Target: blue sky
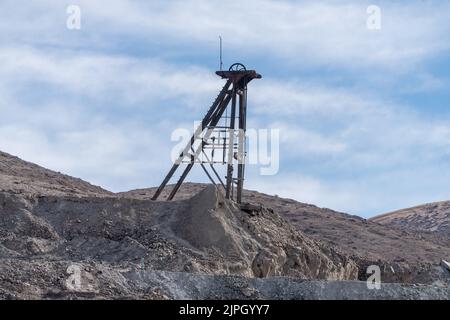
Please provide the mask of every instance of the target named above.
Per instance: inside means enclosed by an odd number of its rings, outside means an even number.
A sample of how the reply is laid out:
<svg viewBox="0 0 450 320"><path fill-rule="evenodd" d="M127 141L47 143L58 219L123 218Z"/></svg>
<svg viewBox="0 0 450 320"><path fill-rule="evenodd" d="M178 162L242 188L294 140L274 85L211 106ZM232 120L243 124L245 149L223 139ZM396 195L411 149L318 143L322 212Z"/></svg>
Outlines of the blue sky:
<svg viewBox="0 0 450 320"><path fill-rule="evenodd" d="M119 1L5 1L0 2L0 149L49 168L79 177L114 191L120 191L158 185L170 166L171 133L174 128L191 128L193 121L200 120L223 83L213 73L218 67L218 34L224 37L224 65L239 61L261 73L264 78L251 84L249 90L249 127L280 129L280 172L273 176L260 176L257 167L249 167L246 184L248 188L367 217L376 214L423 203L450 199L450 1L280 1L257 0L241 1ZM81 9L81 30L66 29L67 5L79 5ZM367 6L374 4L381 8L381 29L376 31L367 29ZM200 170L195 170L188 180L207 181Z"/></svg>

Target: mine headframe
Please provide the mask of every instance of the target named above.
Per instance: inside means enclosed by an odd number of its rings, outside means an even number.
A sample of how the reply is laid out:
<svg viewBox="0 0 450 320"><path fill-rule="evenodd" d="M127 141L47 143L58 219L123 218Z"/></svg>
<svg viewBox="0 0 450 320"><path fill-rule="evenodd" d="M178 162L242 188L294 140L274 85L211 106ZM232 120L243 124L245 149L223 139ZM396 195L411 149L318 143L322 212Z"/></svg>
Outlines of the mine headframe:
<svg viewBox="0 0 450 320"><path fill-rule="evenodd" d="M247 70L242 63L235 63L226 71L217 71L216 74L222 78L227 80L224 86L192 136L189 142L179 156L155 193L152 199L156 201L170 180L181 165L187 165L166 199L171 201L196 162L200 165L212 183L216 184L213 175L225 191L226 198L241 203L245 172L246 140L245 136L246 128L247 104L247 84L254 79L260 79L261 75L254 70ZM216 169L215 164L226 165L225 184ZM207 167L211 169L211 174Z"/></svg>

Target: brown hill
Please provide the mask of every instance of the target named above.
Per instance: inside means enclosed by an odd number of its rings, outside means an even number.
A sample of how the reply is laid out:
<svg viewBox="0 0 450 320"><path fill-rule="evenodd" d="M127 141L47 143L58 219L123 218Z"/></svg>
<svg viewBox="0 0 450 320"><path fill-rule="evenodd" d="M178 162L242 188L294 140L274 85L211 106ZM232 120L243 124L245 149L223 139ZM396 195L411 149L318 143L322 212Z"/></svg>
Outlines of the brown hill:
<svg viewBox="0 0 450 320"><path fill-rule="evenodd" d="M436 232L449 235L450 233L450 201L444 201L440 202L436 202L396 211L377 216L370 220L381 224L406 230L412 230L432 232Z"/></svg>
<svg viewBox="0 0 450 320"><path fill-rule="evenodd" d="M22 194L57 195L69 195L73 196L82 195L101 196L113 194L97 186L92 185L80 179L49 170L32 163L24 161L19 158L0 151L0 191L10 191Z"/></svg>

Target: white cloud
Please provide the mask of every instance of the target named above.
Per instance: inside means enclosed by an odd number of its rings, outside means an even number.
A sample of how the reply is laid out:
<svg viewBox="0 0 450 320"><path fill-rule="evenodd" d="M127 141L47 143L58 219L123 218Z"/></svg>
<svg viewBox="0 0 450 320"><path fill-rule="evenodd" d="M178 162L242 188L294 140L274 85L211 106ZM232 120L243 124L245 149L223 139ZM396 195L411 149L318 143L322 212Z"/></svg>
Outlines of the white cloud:
<svg viewBox="0 0 450 320"><path fill-rule="evenodd" d="M220 82L207 71L194 66L180 70L173 66L151 58L137 58L100 54L78 53L74 51L64 51L38 50L28 47L1 47L0 58L3 62L0 66L0 81L7 85L12 85L16 82L23 83L35 81L36 85L52 85L68 93L86 96L102 101L119 100L123 103L130 104L142 103L150 101L156 96L161 99L177 96L194 106L205 93L213 93Z"/></svg>
<svg viewBox="0 0 450 320"><path fill-rule="evenodd" d="M320 179L306 175L295 173L288 176L280 176L260 178L254 177L248 182L247 186L249 189L273 195L277 195L281 197L294 199L306 203L315 204L319 206L333 209L335 210L346 209L351 211L362 208L357 204L358 198L362 195L358 192L354 192L348 188L346 189L339 189L338 187L322 182Z"/></svg>
<svg viewBox="0 0 450 320"><path fill-rule="evenodd" d="M330 156L332 155L341 154L347 151L346 141L339 136L335 136L332 134L326 134L319 131L321 130L308 130L301 127L301 125L297 125L287 122L275 122L270 124L270 128L279 129L280 131L280 143L285 146L285 151L290 146L295 146L295 148L289 149L289 158L302 157L308 157L308 158L320 155Z"/></svg>
<svg viewBox="0 0 450 320"><path fill-rule="evenodd" d="M370 97L364 97L348 92L348 89L337 89L330 87L298 82L299 81L273 81L270 79L265 79L263 83L256 84L252 90L251 100L257 105L253 111L258 114L269 114L273 115L280 114L294 116L314 115L327 116L332 116L345 113L348 117L362 112L367 112L367 107L373 104Z"/></svg>
<svg viewBox="0 0 450 320"><path fill-rule="evenodd" d="M4 62L0 67L0 149L50 168L83 178L115 191L153 185L161 178L154 172L160 172L170 160L170 131L185 120L181 111L204 110L204 98L209 102L220 81L198 67L188 67L181 71L170 65L157 60L87 54L77 55L72 52L52 50L39 50L31 48L7 47L0 51L0 57ZM161 117L161 113L178 115L179 120ZM156 122L157 116L163 120Z"/></svg>
<svg viewBox="0 0 450 320"><path fill-rule="evenodd" d="M304 83L288 82L281 83L265 79L268 83L256 85L258 93L252 88L249 107L257 115L256 120L251 120L252 127L266 127L280 129L282 162L279 175L260 177L252 170L247 180L252 188L260 187L262 191L347 212L368 216L404 207L450 198L447 186L450 175L447 169L450 156L450 118L444 114L424 116L407 105L400 105L382 97L374 97L369 94L350 89L341 89Z"/></svg>
<svg viewBox="0 0 450 320"><path fill-rule="evenodd" d="M18 8L16 0L4 2L2 11L9 12L0 25L1 32L12 39L26 40L35 43L52 43L69 46L80 46L80 39L86 44L108 46L108 39L121 35L141 40L151 46L155 42L199 46L215 50L217 35L224 35L228 57L238 51L244 54L259 52L263 56L274 55L274 60L281 59L294 65L316 65L351 68L372 68L364 72L377 72L377 67L393 73L413 69L420 62L448 50L450 46L446 38L450 28L448 22L450 15L447 3L433 3L432 7L422 2L398 2L385 1L378 3L382 10L382 29L376 32L370 31L366 28L367 4L348 1L272 1L266 0L234 1L203 1L199 0L130 2L122 0L96 1L78 0L77 4L81 6L83 26L79 38L65 30L65 4L52 1L42 1ZM30 39L30 34L40 34L38 38Z"/></svg>

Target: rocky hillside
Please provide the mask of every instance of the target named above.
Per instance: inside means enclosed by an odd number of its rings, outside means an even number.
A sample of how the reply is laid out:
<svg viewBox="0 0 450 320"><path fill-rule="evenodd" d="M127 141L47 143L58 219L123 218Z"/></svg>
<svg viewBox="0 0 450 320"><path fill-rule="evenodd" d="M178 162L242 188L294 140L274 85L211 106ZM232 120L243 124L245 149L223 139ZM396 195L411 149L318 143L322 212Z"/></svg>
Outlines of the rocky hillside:
<svg viewBox="0 0 450 320"><path fill-rule="evenodd" d="M385 280L391 282L432 282L434 266L438 265L442 259L449 260L450 256L450 237L446 235L420 232L413 230L400 230L358 217L302 203L287 199L279 199L273 200L271 196L255 193L254 198L256 202L272 203L272 207L294 226L310 237L324 242L333 247L337 248L359 262L362 271L365 264L375 264L381 266L384 271Z"/></svg>
<svg viewBox="0 0 450 320"><path fill-rule="evenodd" d="M251 215L241 210L233 203L226 201L212 185L189 200L174 202L159 202L122 198L96 198L48 197L24 198L5 193L0 194L2 217L0 224L3 257L34 257L75 261L91 260L123 265L134 264L143 264L149 268L161 270L198 272L216 274L236 274L246 276L266 277L273 275L286 275L312 279L357 279L357 267L352 261L332 248L310 239L290 226L276 214L269 210L262 210Z"/></svg>
<svg viewBox="0 0 450 320"><path fill-rule="evenodd" d="M450 201L442 201L444 202L439 202L422 205L389 213L378 216L371 219L373 221L381 224L406 230L416 230L421 231L436 232L449 235L450 233Z"/></svg>
<svg viewBox="0 0 450 320"><path fill-rule="evenodd" d="M450 237L444 235L426 232L420 232L413 230L400 230L355 216L308 204L301 203L294 200L271 196L254 191L245 190L244 195L244 201L257 205L262 205L273 210L292 226L310 238L325 244L344 253L358 263L360 272L359 278L364 280L365 276L364 270L367 265L376 264L382 267L384 278L391 282L426 283L434 282L435 276L435 266L439 265L441 259L450 259ZM175 197L179 199L188 199L205 188L205 184L185 183ZM121 195L141 199L150 199L156 188L134 190ZM162 200L170 191L170 185L161 196Z"/></svg>
<svg viewBox="0 0 450 320"><path fill-rule="evenodd" d="M111 193L101 188L79 179L46 169L32 163L24 161L16 157L0 151L0 191L9 191L24 195L26 194L47 195L96 196L110 195Z"/></svg>
<svg viewBox="0 0 450 320"><path fill-rule="evenodd" d="M447 274L439 265L439 260L450 255L449 245L440 243L430 235L397 230L353 216L251 191L245 191L245 201L254 205L251 210L224 199L222 192L211 185L193 184L183 185L175 201L151 201L154 189L144 189L114 194L80 180L51 171L2 153L0 159L0 297L9 298L158 298L196 297L217 298L230 297L301 298L316 297L319 293L310 291L328 285L332 293L349 291L347 298L371 297L380 298L416 296L448 298L448 291L434 288L439 284L446 288ZM351 282L336 283L336 287L321 281L364 280L366 267L369 263L381 266L383 282L394 282L434 284L418 288L392 285L392 289L374 294L364 293L364 285ZM310 285L300 285L303 280L318 280ZM80 281L73 280L74 273L80 275ZM286 286L292 287L292 292L284 292ZM250 279L264 278L263 283Z"/></svg>

